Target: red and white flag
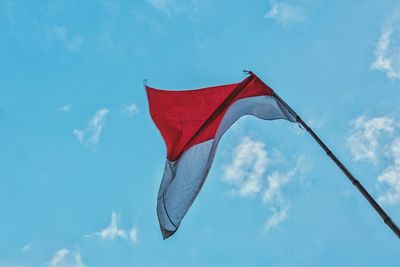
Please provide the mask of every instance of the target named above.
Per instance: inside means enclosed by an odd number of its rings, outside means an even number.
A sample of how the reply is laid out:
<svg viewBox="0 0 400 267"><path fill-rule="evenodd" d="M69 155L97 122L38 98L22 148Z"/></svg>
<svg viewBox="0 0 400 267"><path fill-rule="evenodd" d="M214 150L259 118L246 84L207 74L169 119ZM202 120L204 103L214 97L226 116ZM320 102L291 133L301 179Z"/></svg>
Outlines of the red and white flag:
<svg viewBox="0 0 400 267"><path fill-rule="evenodd" d="M292 122L296 122L295 114L274 94L273 90L269 87L255 75L251 71L249 76L240 83L209 87L201 89L182 91L170 91L157 89L146 86L151 116L163 137L167 147L167 157L164 172L159 190L157 204L157 214L164 239L170 237L178 228L183 218L200 191L210 169L219 141L228 128L241 117L245 115L252 115L265 120L285 119Z"/></svg>

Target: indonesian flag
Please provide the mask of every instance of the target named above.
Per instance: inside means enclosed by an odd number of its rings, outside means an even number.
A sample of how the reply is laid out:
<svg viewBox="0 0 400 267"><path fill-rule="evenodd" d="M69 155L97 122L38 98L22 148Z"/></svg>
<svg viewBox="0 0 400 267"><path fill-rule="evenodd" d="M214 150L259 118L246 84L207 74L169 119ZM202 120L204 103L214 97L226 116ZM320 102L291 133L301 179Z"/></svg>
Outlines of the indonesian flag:
<svg viewBox="0 0 400 267"><path fill-rule="evenodd" d="M273 90L250 71L249 76L240 83L209 87L201 89L182 91L172 91L156 89L146 86L151 116L163 137L167 147L167 157L164 172L159 190L157 202L157 214L162 234L165 240L176 232L182 220L200 191L212 164L219 141L228 128L240 118L245 115L252 115L265 120L284 119L296 123L295 113L283 103Z"/></svg>

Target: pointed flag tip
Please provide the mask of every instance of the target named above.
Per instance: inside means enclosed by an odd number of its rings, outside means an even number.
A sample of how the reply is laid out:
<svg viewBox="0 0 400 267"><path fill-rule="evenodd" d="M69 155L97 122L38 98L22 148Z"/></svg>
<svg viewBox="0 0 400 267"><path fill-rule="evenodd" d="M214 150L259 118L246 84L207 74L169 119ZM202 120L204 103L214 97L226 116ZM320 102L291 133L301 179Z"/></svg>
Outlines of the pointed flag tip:
<svg viewBox="0 0 400 267"><path fill-rule="evenodd" d="M176 231L175 229L175 231L171 231L166 229L162 227L159 228L161 228L161 232L164 240L165 240L172 236Z"/></svg>

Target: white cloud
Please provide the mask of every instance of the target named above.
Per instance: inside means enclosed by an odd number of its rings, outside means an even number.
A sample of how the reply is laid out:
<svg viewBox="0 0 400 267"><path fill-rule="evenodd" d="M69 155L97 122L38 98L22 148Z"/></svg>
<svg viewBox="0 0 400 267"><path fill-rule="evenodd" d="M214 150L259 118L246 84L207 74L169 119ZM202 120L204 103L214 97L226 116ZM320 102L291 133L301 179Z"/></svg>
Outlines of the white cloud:
<svg viewBox="0 0 400 267"><path fill-rule="evenodd" d="M265 18L268 19L274 19L280 24L284 26L289 26L305 21L305 13L303 9L299 7L288 4L284 2L277 2L279 3L274 3L269 11L265 14Z"/></svg>
<svg viewBox="0 0 400 267"><path fill-rule="evenodd" d="M14 29L16 25L15 8L15 1L13 0L4 0L3 3L3 7L5 11L5 13L7 17L8 23L11 28Z"/></svg>
<svg viewBox="0 0 400 267"><path fill-rule="evenodd" d="M0 260L0 267L23 267L20 265L7 262L4 262Z"/></svg>
<svg viewBox="0 0 400 267"><path fill-rule="evenodd" d="M226 183L231 184L234 188L233 193L240 197L257 196L261 196L262 202L268 209L270 213L264 225L264 233L265 233L276 227L287 218L288 212L290 208L290 201L283 195L282 190L296 174L299 178L304 174L310 171L312 167L310 161L304 156L298 157L296 163L286 172L274 171L266 177L266 182L263 181L267 166L268 165L283 163L282 153L274 151L278 159L268 158L268 154L265 148L265 144L259 141L255 141L246 136L237 147L233 150L231 162L225 167L223 179ZM299 182L304 183L300 178Z"/></svg>
<svg viewBox="0 0 400 267"><path fill-rule="evenodd" d="M277 207L272 207L271 210L271 214L269 218L267 220L264 225L264 233L268 233L271 229L275 228L281 224L282 222L286 220L290 206L286 201L285 203Z"/></svg>
<svg viewBox="0 0 400 267"><path fill-rule="evenodd" d="M379 40L376 47L375 54L375 61L371 64L371 69L379 70L386 73L387 77L391 79L396 79L400 78L400 14L397 10L393 16L391 16L385 25Z"/></svg>
<svg viewBox="0 0 400 267"><path fill-rule="evenodd" d="M279 199L281 196L281 188L288 183L289 180L291 175L287 174L282 174L279 172L273 172L272 174L267 177L268 183L268 187L266 191L264 192L263 197L263 202L265 203L269 203L276 199Z"/></svg>
<svg viewBox="0 0 400 267"><path fill-rule="evenodd" d="M165 25L153 17L142 13L135 10L132 10L131 14L132 14L138 24L140 24L141 27L148 27L159 34L166 34ZM145 50L141 52L143 53L147 50Z"/></svg>
<svg viewBox="0 0 400 267"><path fill-rule="evenodd" d="M268 161L267 154L264 143L252 140L249 137L245 137L233 152L233 158L230 164L225 167L223 179L226 182L232 184L236 188L232 191L242 197L252 196L261 191L262 183L262 177L265 171Z"/></svg>
<svg viewBox="0 0 400 267"><path fill-rule="evenodd" d="M100 236L101 239L106 240L113 240L117 238L117 237L126 238L127 234L125 230L118 228L118 220L116 212L112 212L111 221L110 225L108 226L104 229L99 232L94 233L89 235L86 235L86 237L99 236Z"/></svg>
<svg viewBox="0 0 400 267"><path fill-rule="evenodd" d="M137 243L138 241L138 233L136 227L132 227L130 231L129 232L129 236L132 242Z"/></svg>
<svg viewBox="0 0 400 267"><path fill-rule="evenodd" d="M285 173L283 173L276 171L271 174L267 177L268 184L267 188L263 193L263 203L268 206L271 213L270 217L266 220L264 227L264 233L266 233L272 229L275 228L286 219L290 208L290 201L283 195L282 190L294 176L301 176L311 170L312 166L308 159L303 156L298 157L296 165L292 169Z"/></svg>
<svg viewBox="0 0 400 267"><path fill-rule="evenodd" d="M352 122L352 127L351 134L348 139L348 145L350 149L353 156L354 160L359 161L370 161L374 163L378 163L378 158L377 154L381 148L380 139L385 135L392 134L395 129L395 124L393 118L389 117L377 117L369 119L364 115L362 115Z"/></svg>
<svg viewBox="0 0 400 267"><path fill-rule="evenodd" d="M85 143L88 145L94 145L98 143L100 139L100 136L104 126L105 120L106 115L109 113L109 110L105 108L101 108L103 109L98 110L93 117L89 122L87 128L84 130L79 129L75 129L73 130L73 134L81 143Z"/></svg>
<svg viewBox="0 0 400 267"><path fill-rule="evenodd" d="M87 265L83 263L81 256L79 252L70 252L68 249L64 248L57 251L56 252L53 257L48 263L48 267L87 267Z"/></svg>
<svg viewBox="0 0 400 267"><path fill-rule="evenodd" d="M396 204L400 202L400 138L395 136L398 132L398 123L391 117L387 116L368 119L363 115L352 122L353 126L352 133L348 139L348 144L353 155L354 160L362 160L369 161L373 163L378 163L378 159L385 159L386 168L380 173L377 179L378 188L380 193L378 201L383 204Z"/></svg>
<svg viewBox="0 0 400 267"><path fill-rule="evenodd" d="M322 114L317 115L319 116L310 116L312 117L308 118L307 123L311 128L316 129L320 129L324 127L328 120L327 112Z"/></svg>
<svg viewBox="0 0 400 267"><path fill-rule="evenodd" d="M378 182L383 185L385 185L390 188L386 192L379 196L378 201L384 204L395 204L400 202L400 138L396 138L393 142L389 150L390 156L393 161L391 165L384 170L382 174L378 178Z"/></svg>
<svg viewBox="0 0 400 267"><path fill-rule="evenodd" d="M61 43L64 47L67 50L72 52L77 51L80 49L83 43L83 39L80 35L76 35L72 36L70 35L67 28L63 26L55 25L49 27L48 31L50 38Z"/></svg>
<svg viewBox="0 0 400 267"><path fill-rule="evenodd" d="M273 18L277 17L279 13L278 8L278 4L274 4L271 8L265 15L266 18Z"/></svg>
<svg viewBox="0 0 400 267"><path fill-rule="evenodd" d="M72 133L73 133L73 135L77 138L80 143L83 143L84 141L84 137L85 135L83 131L76 129L74 129Z"/></svg>
<svg viewBox="0 0 400 267"><path fill-rule="evenodd" d="M164 15L170 16L171 11L171 1L165 0L149 0L150 3L153 7L154 8L160 12L166 14Z"/></svg>
<svg viewBox="0 0 400 267"><path fill-rule="evenodd" d="M291 175L287 174L283 174L279 172L274 172L267 177L268 182L268 186L263 195L263 203L269 206L271 214L265 223L264 228L264 233L266 233L272 229L276 227L286 219L290 206L289 201L282 195L281 188L285 186L289 181Z"/></svg>
<svg viewBox="0 0 400 267"><path fill-rule="evenodd" d="M139 109L135 103L131 103L130 105L126 106L123 110L123 112L127 114L130 118L131 117L139 113Z"/></svg>
<svg viewBox="0 0 400 267"><path fill-rule="evenodd" d="M32 247L32 244L30 243L25 245L21 248L22 253L23 252L26 253L30 251L31 251Z"/></svg>
<svg viewBox="0 0 400 267"><path fill-rule="evenodd" d="M112 212L110 225L108 226L104 229L98 232L93 233L88 235L85 235L86 238L90 238L95 236L99 236L102 240L115 240L116 238L129 239L133 242L136 243L138 242L138 235L137 228L133 227L128 231L119 227L118 224L118 217L116 213L117 212Z"/></svg>
<svg viewBox="0 0 400 267"><path fill-rule="evenodd" d="M106 228L99 232L100 237L105 240L113 240L118 237L126 238L127 235L125 230L118 228L117 220L117 216L115 212L114 213L113 211L110 225Z"/></svg>
<svg viewBox="0 0 400 267"><path fill-rule="evenodd" d="M193 19L197 11L196 5L197 0L147 0L154 9L168 17L172 16L170 15L181 13L179 14L184 14L191 19Z"/></svg>
<svg viewBox="0 0 400 267"><path fill-rule="evenodd" d="M103 109L98 110L92 119L89 124L88 131L90 135L88 142L94 144L98 143L100 138L100 135L102 131L104 124L105 120L105 116L109 113L108 109L103 108Z"/></svg>
<svg viewBox="0 0 400 267"><path fill-rule="evenodd" d="M63 113L66 113L70 111L72 107L72 105L73 104L69 103L67 104L66 104L58 108L58 112L59 111Z"/></svg>

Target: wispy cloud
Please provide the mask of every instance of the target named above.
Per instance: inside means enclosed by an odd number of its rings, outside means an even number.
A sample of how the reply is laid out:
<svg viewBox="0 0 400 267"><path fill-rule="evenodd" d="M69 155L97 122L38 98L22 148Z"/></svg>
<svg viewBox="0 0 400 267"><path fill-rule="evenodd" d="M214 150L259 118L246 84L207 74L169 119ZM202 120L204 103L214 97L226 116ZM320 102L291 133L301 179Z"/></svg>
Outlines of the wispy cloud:
<svg viewBox="0 0 400 267"><path fill-rule="evenodd" d="M305 21L305 14L304 10L300 7L291 5L284 2L280 2L272 4L271 9L265 14L265 18L267 19L271 19L275 20L280 24L284 26L290 26Z"/></svg>
<svg viewBox="0 0 400 267"><path fill-rule="evenodd" d="M389 188L386 192L379 196L379 202L385 204L395 204L400 202L400 138L396 138L390 147L389 151L392 162L383 172L378 178L378 182L383 185L385 185Z"/></svg>
<svg viewBox="0 0 400 267"><path fill-rule="evenodd" d="M389 79L396 79L400 78L400 12L397 10L387 21L384 26L379 40L376 46L375 55L375 61L371 64L371 69L379 70L385 73Z"/></svg>
<svg viewBox="0 0 400 267"><path fill-rule="evenodd" d="M273 172L272 174L267 177L268 183L268 187L265 191L263 195L263 202L265 203L269 203L273 201L275 199L277 199L281 197L281 188L287 184L289 180L292 175L290 173L286 174L283 174L279 172Z"/></svg>
<svg viewBox="0 0 400 267"><path fill-rule="evenodd" d="M121 10L121 4L119 0L101 0L101 3L106 10L113 14L119 14Z"/></svg>
<svg viewBox="0 0 400 267"><path fill-rule="evenodd" d="M73 133L73 135L77 138L79 142L83 143L84 141L85 134L82 130L76 129L74 129L72 133Z"/></svg>
<svg viewBox="0 0 400 267"><path fill-rule="evenodd" d="M377 176L377 182L379 194L378 201L383 204L396 204L400 202L400 139L398 136L398 123L392 117L386 116L367 119L364 114L352 122L353 128L352 133L348 139L348 144L353 156L353 160L362 160L371 162L377 164L379 160L377 159L385 159L386 168Z"/></svg>
<svg viewBox="0 0 400 267"><path fill-rule="evenodd" d="M98 232L93 233L85 236L87 238L98 236L103 240L114 240L117 238L127 239L129 238L132 242L137 243L138 241L137 233L137 229L133 226L129 232L126 230L118 227L118 218L116 212L112 212L110 225L108 226L104 229Z"/></svg>
<svg viewBox="0 0 400 267"><path fill-rule="evenodd" d="M327 113L322 113L324 114L314 115L312 116L307 119L307 124L311 127L315 129L320 129L324 127L328 120L328 118Z"/></svg>
<svg viewBox="0 0 400 267"><path fill-rule="evenodd" d="M75 129L73 130L73 134L81 143L85 143L88 145L94 145L98 143L100 139L101 133L103 129L106 115L109 113L109 110L105 108L101 108L103 109L98 110L93 117L89 122L87 128L84 130L79 129Z"/></svg>
<svg viewBox="0 0 400 267"><path fill-rule="evenodd" d="M378 158L377 154L380 149L382 149L380 142L380 139L385 135L394 133L395 128L395 124L393 118L385 116L381 117L377 117L368 119L365 115L362 115L352 122L352 130L347 142L353 156L354 160L359 161L369 161L374 163L378 163Z"/></svg>
<svg viewBox="0 0 400 267"><path fill-rule="evenodd" d="M290 203L289 199L284 196L282 192L283 189L288 183L296 175L300 177L307 173L311 171L312 166L308 158L304 156L299 156L295 164L290 170L284 173L277 171L274 172L267 177L268 184L266 189L263 193L263 203L269 207L270 212L270 216L265 223L264 228L264 233L268 232L272 229L276 227L286 219L290 208Z"/></svg>
<svg viewBox="0 0 400 267"><path fill-rule="evenodd" d="M67 104L66 104L58 108L58 112L59 111L63 113L66 113L70 111L72 107L72 105L73 104L69 103Z"/></svg>
<svg viewBox="0 0 400 267"><path fill-rule="evenodd" d="M267 220L264 225L264 234L268 233L271 229L278 227L280 224L286 220L290 207L290 203L286 201L283 202L276 206L271 207L271 214L269 218Z"/></svg>
<svg viewBox="0 0 400 267"><path fill-rule="evenodd" d="M109 226L97 233L101 238L101 239L108 240L113 240L118 237L126 238L126 231L122 229L118 228L117 219L117 215L114 211L111 215L111 222Z"/></svg>
<svg viewBox="0 0 400 267"><path fill-rule="evenodd" d="M290 203L283 195L281 191L282 187L286 185L291 177L289 174L283 174L279 172L274 172L267 177L268 184L267 188L263 194L263 203L269 206L270 212L271 213L264 226L264 233L266 233L272 229L276 227L286 219L288 212L290 208Z"/></svg>
<svg viewBox="0 0 400 267"><path fill-rule="evenodd" d="M69 51L73 52L78 51L81 47L83 43L83 38L79 35L71 35L68 30L65 26L53 25L49 27L48 28L48 33L51 39L61 43L66 50Z"/></svg>
<svg viewBox="0 0 400 267"><path fill-rule="evenodd" d="M3 0L2 5L5 11L7 18L8 23L11 28L15 28L16 23L15 12L15 1L13 0Z"/></svg>
<svg viewBox="0 0 400 267"><path fill-rule="evenodd" d="M32 247L32 244L30 243L25 245L21 248L22 253L23 252L26 253L30 251L31 251Z"/></svg>
<svg viewBox="0 0 400 267"><path fill-rule="evenodd" d="M148 27L152 30L156 32L157 32L157 34L166 34L165 25L153 17L146 14L144 14L133 9L131 13L137 23L141 25L141 27Z"/></svg>
<svg viewBox="0 0 400 267"><path fill-rule="evenodd" d="M228 183L234 185L233 193L237 194L243 197L252 196L261 191L262 183L262 177L265 171L268 161L267 153L265 149L265 144L251 139L249 137L245 137L239 145L234 149L231 163L226 166L224 172L223 180Z"/></svg>
<svg viewBox="0 0 400 267"><path fill-rule="evenodd" d="M172 1L166 0L149 0L150 4L158 11L165 14L165 15L170 16L171 12L171 6L173 3Z"/></svg>
<svg viewBox="0 0 400 267"><path fill-rule="evenodd" d="M304 174L310 171L312 167L310 161L304 156L298 157L295 163L289 163L291 169L286 172L275 171L265 177L268 166L274 164L284 161L280 152L275 152L277 159L269 158L263 142L253 140L248 137L244 137L236 148L233 150L231 162L225 167L223 181L235 187L232 191L236 196L243 197L261 197L262 203L269 209L269 215L264 226L264 234L276 227L286 219L290 208L290 200L282 194L283 189L295 175L300 177Z"/></svg>
<svg viewBox="0 0 400 267"><path fill-rule="evenodd" d="M101 239L106 240L113 240L117 238L117 237L126 238L127 234L125 230L118 228L118 223L117 214L114 212L112 212L111 221L110 225L108 226L104 229L99 232L94 233L86 236L87 237L99 236Z"/></svg>
<svg viewBox="0 0 400 267"><path fill-rule="evenodd" d="M72 252L65 248L64 248L55 252L54 256L52 258L48 263L48 267L87 267L87 265L83 263L80 252L74 251L76 252Z"/></svg>
<svg viewBox="0 0 400 267"><path fill-rule="evenodd" d="M90 136L88 140L89 143L95 144L99 142L100 137L104 124L105 120L105 116L109 113L109 109L103 108L96 112L96 113L92 119L89 124L88 131L90 134Z"/></svg>
<svg viewBox="0 0 400 267"><path fill-rule="evenodd" d="M196 4L196 0L184 0L186 1L180 0L147 0L154 9L168 17L170 17L174 14L179 14L177 13L183 14L192 19L193 19L193 17L197 11Z"/></svg>
<svg viewBox="0 0 400 267"><path fill-rule="evenodd" d="M130 118L131 117L139 113L139 109L135 103L132 103L130 104L123 109L123 112L127 114Z"/></svg>
<svg viewBox="0 0 400 267"><path fill-rule="evenodd" d="M4 262L0 260L0 267L22 267L22 266L17 264L6 262Z"/></svg>
<svg viewBox="0 0 400 267"><path fill-rule="evenodd" d="M138 241L138 234L137 229L136 227L132 227L130 231L129 232L129 238L130 238L132 242L137 243Z"/></svg>

